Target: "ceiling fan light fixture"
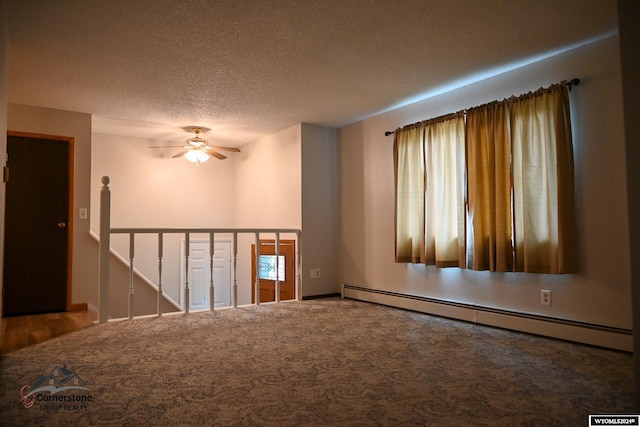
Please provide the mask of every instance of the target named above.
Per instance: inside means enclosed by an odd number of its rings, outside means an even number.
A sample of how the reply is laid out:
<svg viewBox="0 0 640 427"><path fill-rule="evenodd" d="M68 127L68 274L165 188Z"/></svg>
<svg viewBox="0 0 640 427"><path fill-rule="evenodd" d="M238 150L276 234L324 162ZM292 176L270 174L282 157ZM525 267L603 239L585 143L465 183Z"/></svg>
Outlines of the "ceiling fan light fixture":
<svg viewBox="0 0 640 427"><path fill-rule="evenodd" d="M199 137L193 137L195 138L191 138L186 141L187 143L188 144L196 148L199 148L204 146L207 145L208 141Z"/></svg>
<svg viewBox="0 0 640 427"><path fill-rule="evenodd" d="M203 151L198 149L194 149L187 152L184 156L187 160L197 165L201 163L205 162L209 159L209 155Z"/></svg>

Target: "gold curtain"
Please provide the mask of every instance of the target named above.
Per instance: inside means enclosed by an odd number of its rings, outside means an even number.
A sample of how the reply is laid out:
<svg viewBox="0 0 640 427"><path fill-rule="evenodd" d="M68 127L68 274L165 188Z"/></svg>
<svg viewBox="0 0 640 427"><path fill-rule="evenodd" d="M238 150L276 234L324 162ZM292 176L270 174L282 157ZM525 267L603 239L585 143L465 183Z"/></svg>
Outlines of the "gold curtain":
<svg viewBox="0 0 640 427"><path fill-rule="evenodd" d="M466 140L467 158L468 204L467 231L468 235L467 250L467 268L476 270L511 271L513 266L511 198L511 177L510 164L511 152L508 123L508 112L505 103L496 102L467 110Z"/></svg>
<svg viewBox="0 0 640 427"><path fill-rule="evenodd" d="M536 273L568 273L577 271L576 238L574 211L574 180L573 153L568 92L566 84L562 83L543 89L510 100L513 159L515 234L515 270Z"/></svg>
<svg viewBox="0 0 640 427"><path fill-rule="evenodd" d="M565 82L511 99L471 109L467 113L466 135L468 190L467 233L467 268L477 270L530 272L535 273L575 273L577 266L574 209L573 154L568 93Z"/></svg>
<svg viewBox="0 0 640 427"><path fill-rule="evenodd" d="M395 131L394 136L394 170L396 194L395 207L395 236L396 262L422 262L425 256L424 243L424 221L425 207L424 200L425 190L423 129L421 125L411 125Z"/></svg>
<svg viewBox="0 0 640 427"><path fill-rule="evenodd" d="M473 108L464 113L458 113L404 127L395 131L394 145L396 248L396 261L432 264L441 267L457 266L476 270L529 272L536 273L571 273L577 271L576 238L574 211L574 185L573 154L567 84L563 82L546 89Z"/></svg>

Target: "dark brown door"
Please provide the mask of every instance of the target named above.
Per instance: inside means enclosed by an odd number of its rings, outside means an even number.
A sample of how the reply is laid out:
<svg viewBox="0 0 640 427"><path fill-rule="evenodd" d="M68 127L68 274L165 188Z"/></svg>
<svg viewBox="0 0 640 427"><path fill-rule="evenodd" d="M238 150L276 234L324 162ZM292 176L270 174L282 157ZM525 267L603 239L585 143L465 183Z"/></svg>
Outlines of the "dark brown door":
<svg viewBox="0 0 640 427"><path fill-rule="evenodd" d="M276 246L274 240L260 240L260 246L261 270L259 283L260 289L260 303L275 301L275 285L276 281L275 264ZM280 268L284 267L280 275L280 301L295 299L295 240L281 240L279 253L280 259L278 267ZM252 245L252 303L255 303L255 280L256 276L255 245Z"/></svg>
<svg viewBox="0 0 640 427"><path fill-rule="evenodd" d="M9 179L6 186L3 316L66 311L67 306L69 254L70 145L70 140L44 139L38 137L14 136L10 134L7 140Z"/></svg>

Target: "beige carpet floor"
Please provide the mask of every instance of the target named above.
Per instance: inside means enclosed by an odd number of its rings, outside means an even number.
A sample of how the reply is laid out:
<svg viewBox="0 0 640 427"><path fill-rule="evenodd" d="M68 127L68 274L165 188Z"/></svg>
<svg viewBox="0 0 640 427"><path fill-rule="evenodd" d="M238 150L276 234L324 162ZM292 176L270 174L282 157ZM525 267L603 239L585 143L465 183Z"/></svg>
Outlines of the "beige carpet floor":
<svg viewBox="0 0 640 427"><path fill-rule="evenodd" d="M497 329L357 301L334 298L242 308L97 325L0 357L0 425L119 425L318 426L587 426L589 413L631 413L634 409L632 358L630 354ZM51 381L57 387L77 387L52 394L45 390L28 394Z"/></svg>

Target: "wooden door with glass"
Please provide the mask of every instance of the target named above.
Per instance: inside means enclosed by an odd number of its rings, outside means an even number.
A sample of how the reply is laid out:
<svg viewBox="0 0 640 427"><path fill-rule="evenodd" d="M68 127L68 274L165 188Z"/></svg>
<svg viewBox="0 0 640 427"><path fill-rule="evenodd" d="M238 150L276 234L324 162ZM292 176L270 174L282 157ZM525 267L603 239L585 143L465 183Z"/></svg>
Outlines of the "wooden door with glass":
<svg viewBox="0 0 640 427"><path fill-rule="evenodd" d="M295 240L280 240L280 248L278 256L278 261L276 263L276 245L275 240L261 239L258 268L260 299L260 303L275 301L276 283L277 277L280 282L280 300L288 300L295 299ZM251 245L252 257L252 303L255 303L256 263L256 255L255 244Z"/></svg>

